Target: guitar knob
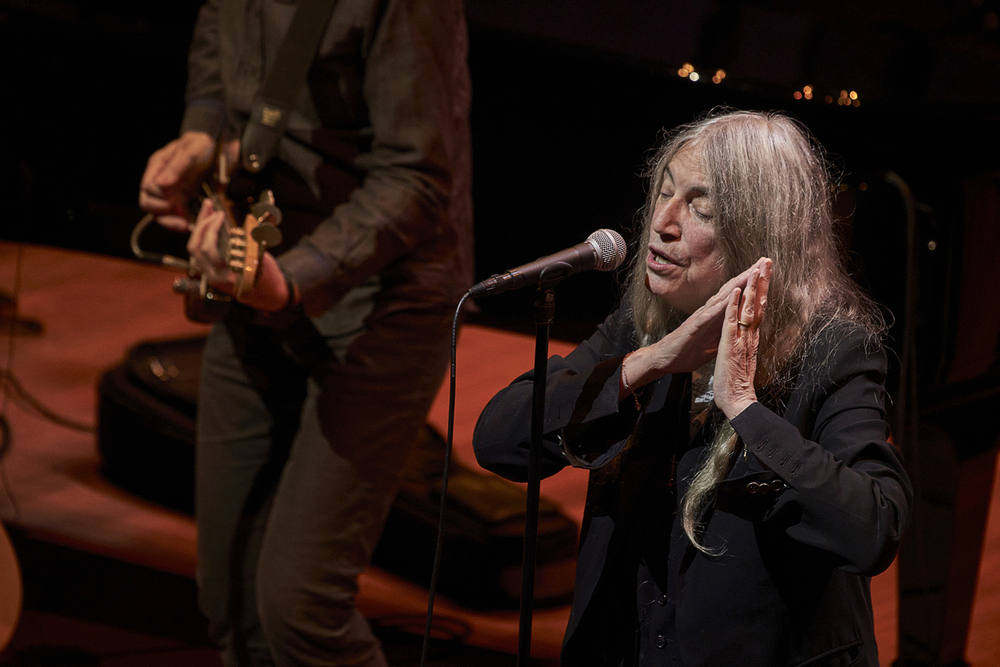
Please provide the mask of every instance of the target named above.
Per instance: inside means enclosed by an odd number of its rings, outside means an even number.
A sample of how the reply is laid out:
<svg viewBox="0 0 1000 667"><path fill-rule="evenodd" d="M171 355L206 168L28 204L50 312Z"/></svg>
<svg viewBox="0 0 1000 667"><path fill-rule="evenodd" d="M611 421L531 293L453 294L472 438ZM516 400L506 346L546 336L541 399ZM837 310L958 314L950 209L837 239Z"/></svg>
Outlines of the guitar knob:
<svg viewBox="0 0 1000 667"><path fill-rule="evenodd" d="M281 210L277 206L272 203L264 202L258 202L251 207L251 215L255 218L262 224L267 223L275 226L280 225L282 218Z"/></svg>
<svg viewBox="0 0 1000 667"><path fill-rule="evenodd" d="M276 227L270 224L261 224L254 228L251 233L252 238L259 244L266 247L273 247L279 245L282 240L282 234Z"/></svg>
<svg viewBox="0 0 1000 667"><path fill-rule="evenodd" d="M199 281L190 277L184 277L175 279L172 286L173 291L178 294L197 294L200 286Z"/></svg>

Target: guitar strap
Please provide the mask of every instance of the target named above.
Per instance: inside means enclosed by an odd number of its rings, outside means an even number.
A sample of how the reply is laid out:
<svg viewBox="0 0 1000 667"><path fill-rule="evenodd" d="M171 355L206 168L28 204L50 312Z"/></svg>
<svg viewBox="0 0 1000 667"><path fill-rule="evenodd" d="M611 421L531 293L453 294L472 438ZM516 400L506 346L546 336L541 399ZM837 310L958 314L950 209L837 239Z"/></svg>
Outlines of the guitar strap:
<svg viewBox="0 0 1000 667"><path fill-rule="evenodd" d="M307 74L328 24L337 0L298 0L298 7L272 66L252 104L250 118L242 136L242 165L253 174L259 172L276 153L278 144L286 129L290 111L298 94L305 82Z"/></svg>

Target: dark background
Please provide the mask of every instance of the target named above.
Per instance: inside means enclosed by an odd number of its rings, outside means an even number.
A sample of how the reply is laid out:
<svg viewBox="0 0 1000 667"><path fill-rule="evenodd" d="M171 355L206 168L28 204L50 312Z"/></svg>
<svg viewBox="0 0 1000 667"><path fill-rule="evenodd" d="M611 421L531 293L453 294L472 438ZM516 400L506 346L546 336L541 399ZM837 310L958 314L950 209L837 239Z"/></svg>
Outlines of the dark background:
<svg viewBox="0 0 1000 667"><path fill-rule="evenodd" d="M917 201L922 295L939 309L924 315L938 349L948 347L948 304L954 300L964 218L963 187L969 178L995 169L1000 85L1000 34L996 0L893 2L695 2L582 0L468 0L472 78L478 280L581 241L594 229L610 226L628 237L645 192L638 173L659 132L717 106L785 110L806 123L826 147L844 183L845 238L855 276L897 315L901 312L905 226L902 199L883 177L893 171L908 184ZM199 1L0 0L0 194L4 208L0 238L130 257L129 234L141 215L136 205L138 182L148 155L175 136L182 110L186 49ZM568 279L557 291L556 337L580 338L613 304L618 288L614 277L593 272ZM480 321L531 331L531 289L480 300ZM856 89L862 105L847 107L823 100ZM677 75L682 63L691 62L703 77L697 83ZM813 100L795 100L792 94L808 83L817 90ZM720 85L708 81L718 67L728 74Z"/></svg>

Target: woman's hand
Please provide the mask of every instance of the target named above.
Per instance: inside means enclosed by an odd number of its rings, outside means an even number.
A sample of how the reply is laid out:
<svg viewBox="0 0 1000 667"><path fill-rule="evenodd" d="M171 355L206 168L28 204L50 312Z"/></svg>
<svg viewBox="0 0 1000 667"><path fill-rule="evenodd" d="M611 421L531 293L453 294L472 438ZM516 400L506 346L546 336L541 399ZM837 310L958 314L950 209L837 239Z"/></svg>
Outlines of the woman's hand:
<svg viewBox="0 0 1000 667"><path fill-rule="evenodd" d="M734 292L742 292L754 274L759 276L763 271L763 265L767 264L767 274L770 275L770 260L762 258L752 266L726 283L701 307L693 313L676 329L654 344L637 350L628 356L627 369L623 366L630 389L634 391L647 383L671 373L692 372L711 360L718 352L727 308ZM627 394L622 383L622 398Z"/></svg>
<svg viewBox="0 0 1000 667"><path fill-rule="evenodd" d="M759 328L764 316L772 266L771 260L765 258L752 269L744 289L734 288L728 298L716 362L713 389L716 404L728 418L732 419L757 400L754 384L759 340Z"/></svg>

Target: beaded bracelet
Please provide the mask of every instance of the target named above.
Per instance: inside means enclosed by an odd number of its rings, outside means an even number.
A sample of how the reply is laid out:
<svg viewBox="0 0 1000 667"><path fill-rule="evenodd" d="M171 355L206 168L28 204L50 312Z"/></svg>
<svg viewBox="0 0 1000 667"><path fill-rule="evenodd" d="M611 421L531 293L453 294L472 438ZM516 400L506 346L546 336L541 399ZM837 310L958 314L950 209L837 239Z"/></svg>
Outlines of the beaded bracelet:
<svg viewBox="0 0 1000 667"><path fill-rule="evenodd" d="M625 364L628 359L634 352L630 352L622 359L621 371L622 383L625 388L632 396L637 410L641 411L641 405L638 397L642 390L641 387L639 393L633 391L629 384L626 373Z"/></svg>

